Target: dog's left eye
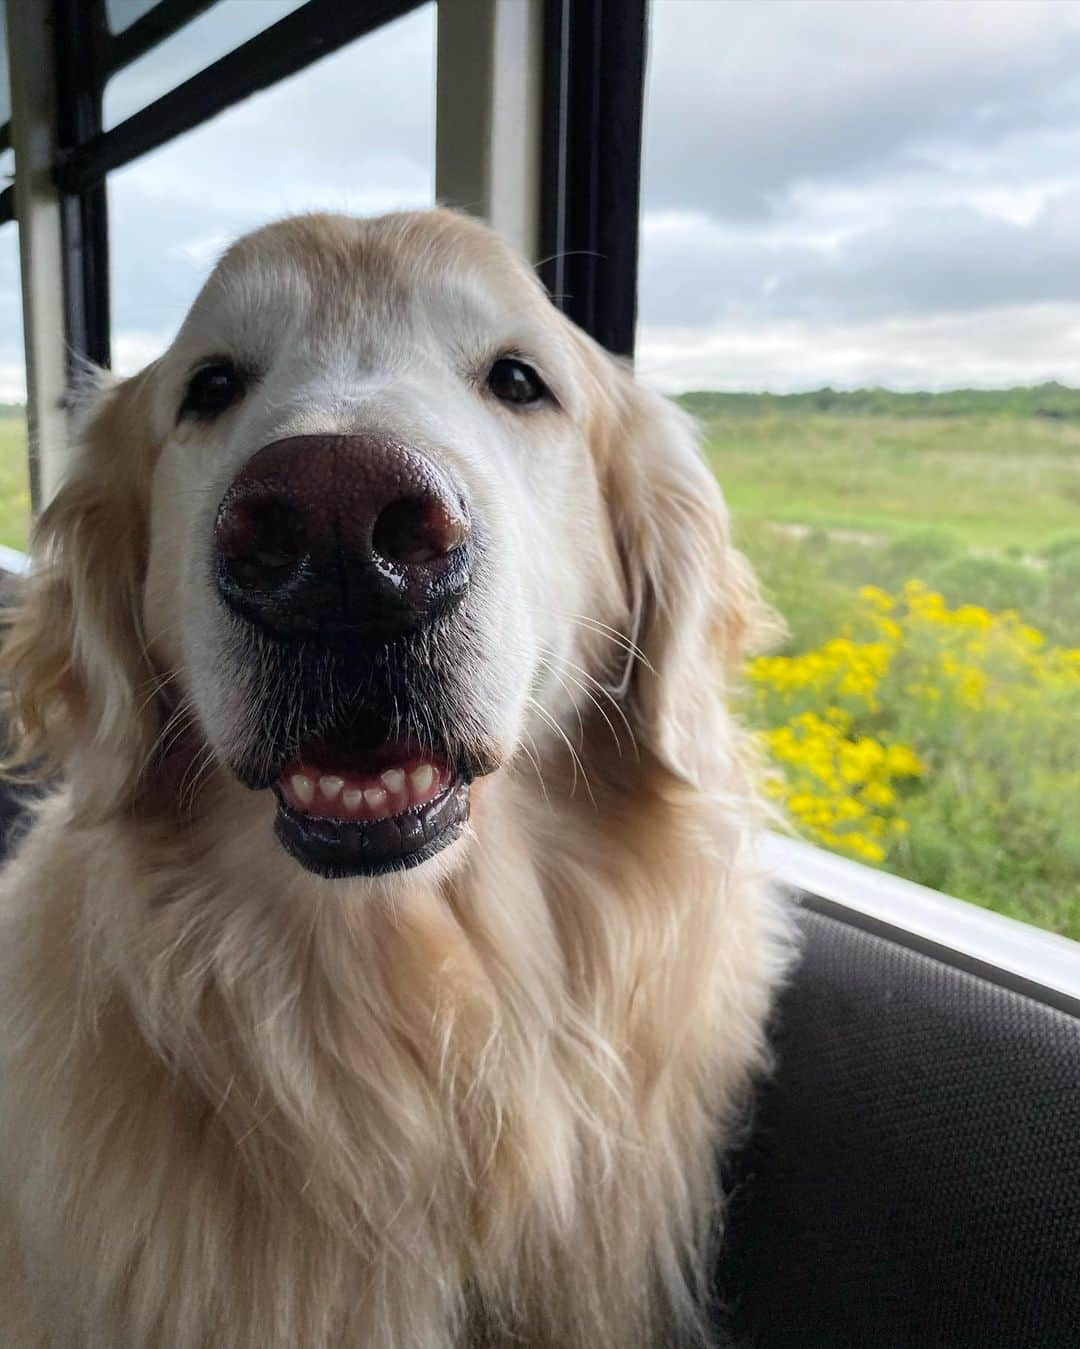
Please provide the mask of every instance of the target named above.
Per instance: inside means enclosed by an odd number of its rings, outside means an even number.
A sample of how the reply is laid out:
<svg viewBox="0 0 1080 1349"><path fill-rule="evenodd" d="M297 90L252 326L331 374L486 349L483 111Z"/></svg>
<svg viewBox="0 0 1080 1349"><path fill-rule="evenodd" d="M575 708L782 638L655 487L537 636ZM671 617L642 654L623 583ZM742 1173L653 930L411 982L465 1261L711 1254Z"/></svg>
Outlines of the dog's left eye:
<svg viewBox="0 0 1080 1349"><path fill-rule="evenodd" d="M547 388L534 370L522 361L504 356L494 363L488 375L487 384L492 393L502 401L520 406L525 406L537 403L549 395Z"/></svg>
<svg viewBox="0 0 1080 1349"><path fill-rule="evenodd" d="M190 379L179 412L179 420L190 417L209 418L220 414L242 397L246 387L246 378L232 362L221 360L202 367Z"/></svg>

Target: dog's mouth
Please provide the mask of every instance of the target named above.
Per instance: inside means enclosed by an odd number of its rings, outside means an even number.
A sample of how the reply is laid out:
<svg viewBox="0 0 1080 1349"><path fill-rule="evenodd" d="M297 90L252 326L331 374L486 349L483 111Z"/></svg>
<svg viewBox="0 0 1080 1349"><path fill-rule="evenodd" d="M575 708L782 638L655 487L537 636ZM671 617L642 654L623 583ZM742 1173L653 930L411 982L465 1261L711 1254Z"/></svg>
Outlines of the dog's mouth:
<svg viewBox="0 0 1080 1349"><path fill-rule="evenodd" d="M469 779L454 764L411 743L387 742L366 751L345 751L323 742L312 742L284 767L273 787L278 803L275 833L286 850L305 868L322 877L373 876L416 866L438 853L461 834L469 817Z"/></svg>

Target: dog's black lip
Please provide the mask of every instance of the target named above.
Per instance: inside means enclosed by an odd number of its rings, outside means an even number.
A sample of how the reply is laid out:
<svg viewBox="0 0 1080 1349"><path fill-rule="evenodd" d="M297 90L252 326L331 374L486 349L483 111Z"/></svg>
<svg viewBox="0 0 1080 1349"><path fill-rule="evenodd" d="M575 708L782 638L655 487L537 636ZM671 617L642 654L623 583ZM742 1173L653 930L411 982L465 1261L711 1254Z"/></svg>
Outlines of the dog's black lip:
<svg viewBox="0 0 1080 1349"><path fill-rule="evenodd" d="M468 821L470 803L469 780L459 776L430 802L379 821L343 821L304 815L287 805L276 788L277 806L274 833L287 852L305 869L328 880L362 876L372 877L414 868L433 857L461 835Z"/></svg>

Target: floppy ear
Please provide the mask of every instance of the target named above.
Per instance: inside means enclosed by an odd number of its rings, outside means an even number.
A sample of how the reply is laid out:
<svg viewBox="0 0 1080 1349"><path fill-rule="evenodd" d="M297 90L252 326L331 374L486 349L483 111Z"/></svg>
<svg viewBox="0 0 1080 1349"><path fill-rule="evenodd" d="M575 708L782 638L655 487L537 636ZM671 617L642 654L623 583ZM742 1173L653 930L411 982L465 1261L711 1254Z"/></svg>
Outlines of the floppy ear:
<svg viewBox="0 0 1080 1349"><path fill-rule="evenodd" d="M151 752L158 727L152 672L142 639L140 606L146 563L147 507L153 460L148 402L149 370L132 379L100 389L94 395L75 443L68 479L37 522L31 542L32 570L25 598L5 644L0 662L9 681L13 764L39 763L45 771L63 773L73 786L81 812L100 818L130 799Z"/></svg>
<svg viewBox="0 0 1080 1349"><path fill-rule="evenodd" d="M725 696L747 653L781 633L783 625L765 604L748 561L731 545L727 509L715 478L699 452L695 423L672 402L635 384L627 373L615 366L614 424L605 451L608 507L624 577L627 614L624 630L640 651L625 679L626 710L639 744L647 746L673 776L706 790L722 779L720 760L732 750Z"/></svg>

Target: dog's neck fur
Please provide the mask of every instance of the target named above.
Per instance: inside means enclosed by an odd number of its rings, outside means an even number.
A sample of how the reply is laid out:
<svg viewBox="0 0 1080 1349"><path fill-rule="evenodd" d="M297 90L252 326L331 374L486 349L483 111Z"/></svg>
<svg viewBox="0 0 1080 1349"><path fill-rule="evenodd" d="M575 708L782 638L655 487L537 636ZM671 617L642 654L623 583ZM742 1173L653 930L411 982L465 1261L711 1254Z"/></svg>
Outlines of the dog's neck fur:
<svg viewBox="0 0 1080 1349"><path fill-rule="evenodd" d="M24 1028L29 1036L53 1035L66 1093L93 1095L99 1123L93 1146L74 1149L97 1180L61 1174L46 1210L63 1214L71 1256L42 1277L76 1281L54 1298L126 1343L201 1349L243 1324L252 1349L477 1343L596 1347L646 1345L659 1324L693 1326L692 1294L715 1198L707 1154L760 1051L757 1036L771 973L741 988L742 1006L719 1008L708 972L724 926L729 958L756 970L766 933L743 902L744 877L716 866L717 848L732 861L738 840L713 810L711 856L700 857L701 801L670 799L642 774L634 792L602 797L587 834L571 826L579 802L524 811L512 803L524 784L503 781L481 795L482 827L464 871L447 878L417 876L404 892L314 881L271 848L194 823L183 837L142 820L70 837L84 851L87 885L82 897L51 896L54 922L71 924L72 1004L57 1003L55 1025ZM83 1206L112 1187L143 1214L117 1249L116 1222ZM229 1231L240 1225L258 1230L235 1248L264 1252L260 1270L232 1267ZM175 1187L191 1194L189 1226L165 1223L161 1195ZM53 829L38 829L28 845L30 867L52 868L33 852ZM733 1043L717 1042L717 1017L735 1018ZM561 1268L562 1305L539 1302ZM523 836L519 819L539 820L543 838ZM95 1036L72 1042L78 1024L96 1026ZM618 919L624 903L639 906L633 924ZM133 1062L146 1094L132 1101ZM482 846L488 829L501 839L497 852ZM181 1284L162 1277L172 1267L186 1269ZM98 1346L71 1327L70 1344ZM44 1097L38 1115L58 1113Z"/></svg>

